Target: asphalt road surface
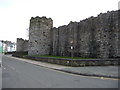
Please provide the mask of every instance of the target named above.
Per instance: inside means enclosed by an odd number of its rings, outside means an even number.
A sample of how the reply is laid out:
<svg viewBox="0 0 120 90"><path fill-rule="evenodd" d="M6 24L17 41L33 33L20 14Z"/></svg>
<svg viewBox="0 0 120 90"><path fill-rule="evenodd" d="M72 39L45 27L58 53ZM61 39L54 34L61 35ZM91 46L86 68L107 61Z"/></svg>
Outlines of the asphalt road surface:
<svg viewBox="0 0 120 90"><path fill-rule="evenodd" d="M66 73L59 71L54 70L39 66L27 63L24 62L19 60L8 57L7 57L3 55L2 60L2 88L118 88L118 80L110 79L104 79L81 76L67 73Z"/></svg>

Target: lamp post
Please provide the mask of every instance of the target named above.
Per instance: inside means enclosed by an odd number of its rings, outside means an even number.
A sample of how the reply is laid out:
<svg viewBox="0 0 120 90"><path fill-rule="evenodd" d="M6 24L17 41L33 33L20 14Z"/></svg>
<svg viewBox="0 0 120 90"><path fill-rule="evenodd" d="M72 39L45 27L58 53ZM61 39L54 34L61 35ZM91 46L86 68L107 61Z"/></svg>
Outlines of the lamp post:
<svg viewBox="0 0 120 90"><path fill-rule="evenodd" d="M71 48L71 58L73 58L73 51L74 47L73 46L73 41L74 40L70 41L71 45L70 50Z"/></svg>
<svg viewBox="0 0 120 90"><path fill-rule="evenodd" d="M71 58L73 58L73 46L71 46L71 51L72 49L71 54Z"/></svg>

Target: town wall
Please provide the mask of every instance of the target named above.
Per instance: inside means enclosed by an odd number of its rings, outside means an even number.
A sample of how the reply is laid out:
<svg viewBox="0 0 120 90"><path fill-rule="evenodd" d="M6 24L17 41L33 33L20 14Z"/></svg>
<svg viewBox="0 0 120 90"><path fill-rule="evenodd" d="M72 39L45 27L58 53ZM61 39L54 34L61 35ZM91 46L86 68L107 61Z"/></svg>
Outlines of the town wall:
<svg viewBox="0 0 120 90"><path fill-rule="evenodd" d="M28 51L28 40L25 40L21 38L17 38L17 42L16 51L19 52L23 52Z"/></svg>
<svg viewBox="0 0 120 90"><path fill-rule="evenodd" d="M29 34L29 44L28 55L48 55L50 54L51 46L52 39L51 35L52 31L51 31L53 26L53 22L51 18L42 17L38 17L38 16L34 18L32 17L30 21Z"/></svg>
<svg viewBox="0 0 120 90"><path fill-rule="evenodd" d="M71 21L68 25L64 25L57 28L55 27L53 27L53 22L51 18L42 17L38 17L38 16L34 18L32 17L30 21L29 33L29 45L27 49L28 51L28 55L45 55L64 56L78 57L93 58L107 58L120 57L120 14L119 16L120 11L119 10L117 11L113 11L105 13L101 13L96 17L90 17L80 21L81 22L73 22ZM17 51L24 51L23 46L24 47L26 47L28 45L26 42L25 46L24 45L24 40L18 39L17 40Z"/></svg>
<svg viewBox="0 0 120 90"><path fill-rule="evenodd" d="M97 58L109 58L116 57L120 55L120 43L119 39L120 37L118 23L119 20L118 15L118 11L110 11L112 12L102 13L100 14L96 17L91 17L86 19L79 22L71 22L67 25L61 26L57 28L54 28L52 29L54 34L53 35L53 55L64 56L75 56L80 57Z"/></svg>

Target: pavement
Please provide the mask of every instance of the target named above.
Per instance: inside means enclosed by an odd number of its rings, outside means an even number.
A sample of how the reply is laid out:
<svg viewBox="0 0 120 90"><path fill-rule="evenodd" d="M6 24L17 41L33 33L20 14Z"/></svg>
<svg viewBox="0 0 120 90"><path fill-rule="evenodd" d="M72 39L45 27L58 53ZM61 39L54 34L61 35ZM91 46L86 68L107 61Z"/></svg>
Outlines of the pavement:
<svg viewBox="0 0 120 90"><path fill-rule="evenodd" d="M7 57L13 58L19 60L29 63L37 65L51 69L52 69L68 73L79 75L87 76L96 77L107 78L120 79L119 70L120 66L91 66L79 67L75 67L65 66L53 64L43 62L31 60L29 59L23 59L15 57L10 56L12 55L7 55Z"/></svg>

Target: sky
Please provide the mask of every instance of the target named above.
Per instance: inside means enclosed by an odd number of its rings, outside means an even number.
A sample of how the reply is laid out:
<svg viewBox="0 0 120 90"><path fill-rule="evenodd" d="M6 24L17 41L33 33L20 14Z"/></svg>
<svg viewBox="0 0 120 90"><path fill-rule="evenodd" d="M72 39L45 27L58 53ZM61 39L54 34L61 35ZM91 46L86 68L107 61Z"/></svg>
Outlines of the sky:
<svg viewBox="0 0 120 90"><path fill-rule="evenodd" d="M32 17L40 16L39 17L45 16L48 18L52 18L54 27L58 27L63 25L67 25L70 21L75 21L79 22L79 21L92 16L96 16L101 13L106 13L107 11L118 10L118 4L119 0L0 0L0 40L7 40L9 41L16 42L16 38L19 38L28 39L28 32L30 20L31 16Z"/></svg>

